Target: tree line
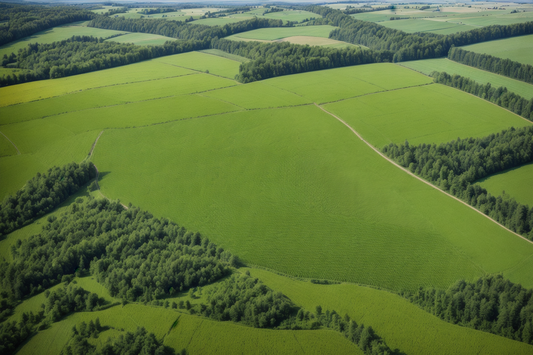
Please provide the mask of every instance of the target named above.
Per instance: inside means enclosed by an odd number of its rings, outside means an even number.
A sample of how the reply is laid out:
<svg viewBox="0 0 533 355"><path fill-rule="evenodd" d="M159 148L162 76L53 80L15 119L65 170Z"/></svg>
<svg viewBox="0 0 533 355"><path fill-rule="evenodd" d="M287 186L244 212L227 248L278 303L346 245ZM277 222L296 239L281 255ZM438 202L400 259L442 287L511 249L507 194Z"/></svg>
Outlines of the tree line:
<svg viewBox="0 0 533 355"><path fill-rule="evenodd" d="M19 346L25 342L36 330L43 330L49 327L51 323L56 322L72 312L87 312L99 310L105 303L104 298L99 298L97 294L89 292L79 287L71 285L65 286L51 292L47 290L45 294L46 299L45 303L41 304L41 310L36 315L32 311L23 313L19 321L3 322L0 326L0 353L8 355L15 353ZM93 332L92 328L101 326L98 317L95 323L91 322L89 331Z"/></svg>
<svg viewBox="0 0 533 355"><path fill-rule="evenodd" d="M474 282L469 282L462 280L457 282L446 291L432 288L420 289L414 294L408 296L409 300L434 315L448 322L491 333L529 344L533 344L533 290L524 288L519 284L515 284L499 275L491 275L482 277Z"/></svg>
<svg viewBox="0 0 533 355"><path fill-rule="evenodd" d="M233 23L227 24L223 26L212 26L193 24L187 24L183 22L169 21L162 19L127 19L123 17L113 18L102 16L97 16L87 24L91 27L123 31L148 33L157 34L169 37L186 40L209 40L216 37L220 38L243 32L261 28L276 27L283 27L283 20L278 20L261 18L253 17L255 18Z"/></svg>
<svg viewBox="0 0 533 355"><path fill-rule="evenodd" d="M506 87L494 87L489 83L482 85L469 78L463 77L459 75L450 75L444 72L432 72L432 76L435 82L456 88L477 96L488 101L492 102L521 116L532 121L533 121L533 98L529 100L529 101L513 92L508 91Z"/></svg>
<svg viewBox="0 0 533 355"><path fill-rule="evenodd" d="M90 11L76 7L64 6L53 7L37 5L28 5L10 4L2 3L0 6L0 21L8 21L6 26L0 27L0 46L15 40L31 35L43 30L68 23L79 21L84 21L92 19L95 15Z"/></svg>
<svg viewBox="0 0 533 355"><path fill-rule="evenodd" d="M533 66L506 59L491 56L487 54L471 52L460 48L452 47L448 54L448 58L452 60L463 64L481 69L533 84Z"/></svg>
<svg viewBox="0 0 533 355"><path fill-rule="evenodd" d="M441 35L426 33L409 34L402 31L385 27L379 24L355 19L339 10L321 6L309 6L304 9L319 14L323 17L314 21L315 24L326 24L337 26L330 34L330 38L355 44L361 44L375 50L386 50L394 52L394 62L441 57L446 56L452 46L460 46L498 39L511 37L533 33L533 22L520 23L509 25L493 25L448 35Z"/></svg>
<svg viewBox="0 0 533 355"><path fill-rule="evenodd" d="M0 237L1 237L27 224L31 223L34 219L43 215L51 211L89 181L96 176L96 171L92 163L71 163L61 167L53 167L43 174L39 173L26 183L24 187L16 192L15 195L9 195L2 201L0 211Z"/></svg>
<svg viewBox="0 0 533 355"><path fill-rule="evenodd" d="M61 355L172 355L176 354L174 349L164 345L163 342L157 339L154 333L146 331L145 327L138 327L135 332L128 332L121 334L117 337L111 338L99 349L88 340L91 338L98 338L99 334L106 328L95 324L91 325L93 321L91 320L88 326L84 321L73 327L71 335L67 345L61 350ZM186 355L187 353L184 348L179 354Z"/></svg>
<svg viewBox="0 0 533 355"><path fill-rule="evenodd" d="M392 57L392 53L383 51L375 51L352 47L341 49L313 46L297 45L286 42L276 43L244 42L221 39L212 39L211 48L219 49L229 53L236 54L253 60L241 64L236 80L245 83L283 75L354 65L389 61Z"/></svg>
<svg viewBox="0 0 533 355"><path fill-rule="evenodd" d="M182 53L209 48L209 40L167 41L164 45L154 46L139 46L129 43L119 43L89 36L74 36L68 39L47 44L33 43L19 50L17 55L12 54L11 56L4 55L2 62L4 66L12 62L16 63L16 67L29 70L29 72L14 73L6 75L0 78L0 87L38 80L65 77L134 63L163 56Z"/></svg>
<svg viewBox="0 0 533 355"><path fill-rule="evenodd" d="M404 167L478 209L482 212L513 231L533 240L533 208L519 203L514 199L506 195L496 197L492 195L485 189L473 183L477 180L507 169L529 163L533 160L533 126L516 129L513 128L481 138L458 139L450 142L439 144L422 144L414 147L407 142L399 145L392 143L382 149L382 152Z"/></svg>

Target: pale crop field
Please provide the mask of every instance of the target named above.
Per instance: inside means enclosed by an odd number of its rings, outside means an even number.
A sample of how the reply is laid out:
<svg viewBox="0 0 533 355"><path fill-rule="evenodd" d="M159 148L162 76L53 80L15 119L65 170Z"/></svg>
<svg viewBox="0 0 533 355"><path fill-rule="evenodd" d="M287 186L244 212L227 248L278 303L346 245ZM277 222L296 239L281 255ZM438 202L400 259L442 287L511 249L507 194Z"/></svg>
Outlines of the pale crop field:
<svg viewBox="0 0 533 355"><path fill-rule="evenodd" d="M443 22L426 20L422 19L411 19L407 20L402 20L384 21L381 25L391 28L403 31L408 33L421 32L426 32L442 34L449 34L458 32L467 31L476 27L472 26L461 25L454 23Z"/></svg>
<svg viewBox="0 0 533 355"><path fill-rule="evenodd" d="M530 126L531 122L520 117L491 103L453 88L438 84L432 84L421 87L416 87L364 96L326 105L326 109L342 118L372 144L380 149L391 142L399 144L408 141L412 145L448 142L457 138L480 137L512 127Z"/></svg>
<svg viewBox="0 0 533 355"><path fill-rule="evenodd" d="M533 207L533 185L532 181L533 173L533 164L529 164L494 175L488 177L482 180L478 181L481 186L488 190L491 194L496 196L501 195L505 190L505 193L519 202Z"/></svg>
<svg viewBox="0 0 533 355"><path fill-rule="evenodd" d="M320 305L324 311L329 310L334 310L342 316L347 314L356 321L372 327L386 342L391 349L397 348L403 352L410 354L532 354L533 346L499 336L448 323L428 313L399 296L385 291L350 284L328 285L319 285L287 278L264 270L256 269L249 269L252 276L258 278L271 288L280 291L289 297L292 301L308 310L315 312L316 306Z"/></svg>
<svg viewBox="0 0 533 355"><path fill-rule="evenodd" d="M533 35L527 35L498 40L479 43L462 47L463 49L479 53L483 53L498 57L515 61L525 64L533 65ZM533 22L533 17L531 19Z"/></svg>
<svg viewBox="0 0 533 355"><path fill-rule="evenodd" d="M212 74L232 79L239 73L239 68L243 57L235 56L231 56L231 54L222 51L212 50L207 50L207 51L183 53L178 55L162 57L154 60L157 62L173 65L203 72L208 72ZM222 57L219 52L225 53L226 57ZM217 51L211 53L210 51Z"/></svg>
<svg viewBox="0 0 533 355"><path fill-rule="evenodd" d="M468 66L448 59L440 58L436 59L431 59L403 62L398 64L400 65L420 72L429 76L434 71L445 72L451 75L457 74L467 78L471 78L478 83L483 84L490 82L492 87L498 87L502 86L528 100L533 98L533 85L522 81L516 80L511 78Z"/></svg>
<svg viewBox="0 0 533 355"><path fill-rule="evenodd" d="M69 93L100 87L159 79L183 75L191 73L194 71L162 63L158 63L151 60L119 67L79 75L56 79L51 79L38 81L0 88L0 95L2 99L0 102L1 107L63 95Z"/></svg>
<svg viewBox="0 0 533 355"><path fill-rule="evenodd" d="M83 36L81 35L107 38L113 35L128 33L125 31L119 31L95 28L85 26L83 21L82 23L78 22L45 30L32 35L9 43L0 47L0 58L5 54L9 55L13 52L17 53L19 49L26 47L31 43L50 43L67 39L73 36Z"/></svg>
<svg viewBox="0 0 533 355"><path fill-rule="evenodd" d="M133 43L137 45L144 45L142 46L151 45L162 45L168 41L174 41L177 39L173 38L154 34L144 33L128 33L123 35L106 40L109 41L123 43Z"/></svg>
<svg viewBox="0 0 533 355"><path fill-rule="evenodd" d="M327 25L323 25L321 26L309 26L291 27L269 28L258 29L240 33L226 37L226 39L233 40L240 40L244 39L253 40L276 40L294 36L307 36L328 38L330 33L335 27Z"/></svg>
<svg viewBox="0 0 533 355"><path fill-rule="evenodd" d="M110 130L101 136L93 160L100 170L110 172L101 182L102 192L110 198L132 203L204 234L248 263L265 266L291 275L351 281L393 289L412 289L422 285L447 286L459 278L472 279L485 273L506 270L533 255L533 245L505 231L476 212L412 178L378 156L338 121L312 105L293 108L247 111L130 130ZM526 269L519 269L514 280L521 280Z"/></svg>

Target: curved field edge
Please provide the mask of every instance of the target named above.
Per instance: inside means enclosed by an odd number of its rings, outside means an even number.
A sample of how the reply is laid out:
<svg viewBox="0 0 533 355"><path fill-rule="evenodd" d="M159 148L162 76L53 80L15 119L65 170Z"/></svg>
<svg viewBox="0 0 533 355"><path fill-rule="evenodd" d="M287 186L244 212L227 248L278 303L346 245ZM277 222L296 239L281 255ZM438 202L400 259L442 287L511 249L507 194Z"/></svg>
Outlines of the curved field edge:
<svg viewBox="0 0 533 355"><path fill-rule="evenodd" d="M91 320L100 319L101 325L113 328L100 334L99 338L93 340L96 347L101 347L110 335L115 336L122 334L126 331L134 332L138 326L143 326L150 332L154 332L157 338L178 351L185 349L191 354L208 354L212 353L223 354L248 353L259 352L263 353L320 354L331 352L342 354L352 354L363 355L356 345L350 342L339 333L329 330L300 331L256 329L229 322L219 322L190 315L174 310L137 304L129 304L125 306L115 306L103 311L74 313L33 336L17 353L21 355L38 353L45 355L59 354L67 343L71 335L73 326L83 321L87 323Z"/></svg>
<svg viewBox="0 0 533 355"><path fill-rule="evenodd" d="M533 346L502 337L468 328L450 324L426 312L398 295L381 290L349 284L327 285L319 285L292 279L259 269L248 269L253 277L257 277L270 288L278 290L286 295L298 305L313 311L319 304L324 310L334 310L341 315L348 314L352 319L372 326L377 333L384 339L391 349L397 348L408 354L471 354L475 353L492 354L531 354Z"/></svg>
<svg viewBox="0 0 533 355"><path fill-rule="evenodd" d="M399 170L380 157L343 125L313 105L295 108L260 110L228 114L139 129L106 131L96 147L93 160L100 170L108 173L101 181L102 192L110 198L129 202L203 233L247 262L297 276L348 281L394 289L414 289L422 285L446 287L460 278L473 279L485 273L504 272L513 268L513 281L528 284L527 270L516 266L533 254L533 245L518 238L477 213Z"/></svg>

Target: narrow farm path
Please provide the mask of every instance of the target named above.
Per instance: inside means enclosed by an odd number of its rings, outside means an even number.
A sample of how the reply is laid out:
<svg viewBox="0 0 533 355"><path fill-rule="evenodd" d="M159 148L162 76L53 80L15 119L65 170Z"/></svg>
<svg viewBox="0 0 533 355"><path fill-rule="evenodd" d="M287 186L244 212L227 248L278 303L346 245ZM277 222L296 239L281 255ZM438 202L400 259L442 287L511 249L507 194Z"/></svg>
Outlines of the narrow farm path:
<svg viewBox="0 0 533 355"><path fill-rule="evenodd" d="M315 103L317 107L329 115L333 117L342 123L347 127L362 141L369 147L382 157L395 166L416 179L431 187L455 200L470 208L498 225L504 229L517 236L532 244L533 242L522 236L514 232L470 205L456 197L442 190L436 186L418 176L411 172L407 169L401 166L385 155L380 151L368 142L356 131L342 119Z"/></svg>
<svg viewBox="0 0 533 355"><path fill-rule="evenodd" d="M21 154L18 148L5 134L0 131L0 135L1 134L13 145L17 152L17 155L21 155Z"/></svg>

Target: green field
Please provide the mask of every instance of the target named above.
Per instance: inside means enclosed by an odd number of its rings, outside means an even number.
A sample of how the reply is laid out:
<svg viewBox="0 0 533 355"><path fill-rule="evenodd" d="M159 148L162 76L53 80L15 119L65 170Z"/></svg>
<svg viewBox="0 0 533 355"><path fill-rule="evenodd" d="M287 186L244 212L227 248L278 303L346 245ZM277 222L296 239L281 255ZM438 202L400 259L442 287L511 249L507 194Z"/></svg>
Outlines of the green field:
<svg viewBox="0 0 533 355"><path fill-rule="evenodd" d="M352 281L395 289L431 285L447 286L458 278L471 279L484 273L507 270L533 254L533 246L515 237L473 211L410 177L377 156L340 123L314 106L242 112L132 130L111 130L102 135L95 151L94 160L100 170L111 172L101 182L102 193L113 199L118 198L172 219L211 238L249 263L266 266L293 275ZM528 274L520 271L516 280L525 281ZM410 255L399 259L394 255ZM456 221L452 226L447 220Z"/></svg>
<svg viewBox="0 0 533 355"><path fill-rule="evenodd" d="M132 43L138 45L162 45L168 41L174 41L176 38L167 37L159 35L143 33L129 33L121 36L115 37L106 41L110 41L122 43Z"/></svg>
<svg viewBox="0 0 533 355"><path fill-rule="evenodd" d="M530 121L498 107L491 103L453 88L438 84L433 84L427 86L417 87L365 96L326 105L327 110L341 117L373 145L380 149L391 142L402 143L407 140L414 145L425 143L441 143L453 140L458 138L480 137L512 127L519 127L530 125Z"/></svg>
<svg viewBox="0 0 533 355"><path fill-rule="evenodd" d="M248 60L245 58L241 57L217 50L208 50L200 52L191 52L173 56L160 57L154 61L191 69L216 75L232 79L238 74L240 65L243 59ZM225 58L220 56L225 54Z"/></svg>
<svg viewBox="0 0 533 355"><path fill-rule="evenodd" d="M13 145L4 135L0 134L0 157L15 155L18 153Z"/></svg>
<svg viewBox="0 0 533 355"><path fill-rule="evenodd" d="M371 325L378 334L382 336L391 349L397 348L408 354L532 354L533 346L491 334L448 323L426 312L399 296L388 292L350 284L330 285L317 285L283 277L267 271L256 269L250 269L251 275L258 278L271 288L282 292L297 304L307 309L314 311L316 306L320 305L324 310L334 310L341 315L347 314L358 322L362 322L366 326Z"/></svg>
<svg viewBox="0 0 533 355"><path fill-rule="evenodd" d="M419 19L412 19L407 20L401 20L385 21L380 24L389 28L397 29L408 33L421 32L426 32L442 34L449 34L463 31L467 31L476 27L472 26L469 26L452 23Z"/></svg>
<svg viewBox="0 0 533 355"><path fill-rule="evenodd" d="M404 69L392 64L371 64L318 71L297 75L284 76L262 81L265 83L296 94L317 103L322 103L336 101L372 93L413 86L423 85L431 83L433 79L417 74L410 70Z"/></svg>
<svg viewBox="0 0 533 355"><path fill-rule="evenodd" d="M508 13L495 13L490 15L480 16L473 16L470 14L462 14L453 18L448 21L466 25L477 26L504 25L508 25L518 23L522 23L526 22L533 21L533 12L529 11L529 12L516 13L512 14Z"/></svg>
<svg viewBox="0 0 533 355"><path fill-rule="evenodd" d="M533 164L529 164L524 166L506 171L489 177L482 180L478 181L481 186L488 190L491 194L496 196L501 195L503 191L508 195L514 198L519 202L533 207L533 186L532 182L533 170Z"/></svg>
<svg viewBox="0 0 533 355"><path fill-rule="evenodd" d="M210 18L195 20L192 24L204 25L211 26L224 26L225 24L229 24L243 21L249 19L253 18L253 16L247 17L236 17L231 16L227 17Z"/></svg>
<svg viewBox="0 0 533 355"><path fill-rule="evenodd" d="M0 57L3 57L4 53L8 55L13 52L17 53L19 49L26 47L28 44L37 42L42 43L50 43L66 39L76 35L79 36L83 35L90 36L107 38L107 37L128 32L123 31L118 31L103 29L88 27L85 26L85 22L80 23L74 23L62 26L51 28L9 43L0 47Z"/></svg>
<svg viewBox="0 0 533 355"><path fill-rule="evenodd" d="M455 74L472 79L481 84L491 83L492 87L505 87L510 91L515 93L529 100L529 99L533 98L533 85L522 81L517 80L504 76L492 73L465 65L443 58L437 59L430 59L406 62L399 63L399 65L415 70L424 74L429 75L434 71L445 72L451 75Z"/></svg>
<svg viewBox="0 0 533 355"><path fill-rule="evenodd" d="M235 40L277 40L294 36L307 36L328 38L330 33L335 27L327 25L321 26L307 26L295 27L273 28L266 28L249 31L226 37L226 39Z"/></svg>
<svg viewBox="0 0 533 355"><path fill-rule="evenodd" d="M223 50L213 49L208 49L199 51L197 52L201 53L205 53L209 54L228 59L242 63L248 62L251 60L250 59L237 55L222 51Z"/></svg>
<svg viewBox="0 0 533 355"><path fill-rule="evenodd" d="M533 35L526 35L524 36L514 37L510 38L480 43L462 47L463 49L479 53L483 53L502 58L509 59L525 64L533 65ZM532 16L531 20L533 20Z"/></svg>

